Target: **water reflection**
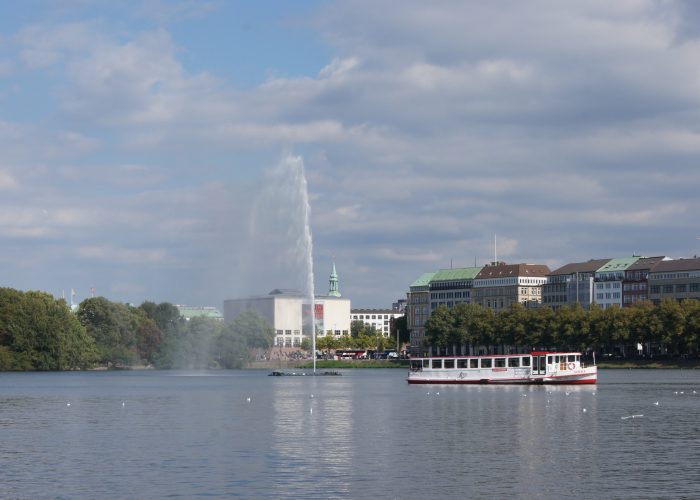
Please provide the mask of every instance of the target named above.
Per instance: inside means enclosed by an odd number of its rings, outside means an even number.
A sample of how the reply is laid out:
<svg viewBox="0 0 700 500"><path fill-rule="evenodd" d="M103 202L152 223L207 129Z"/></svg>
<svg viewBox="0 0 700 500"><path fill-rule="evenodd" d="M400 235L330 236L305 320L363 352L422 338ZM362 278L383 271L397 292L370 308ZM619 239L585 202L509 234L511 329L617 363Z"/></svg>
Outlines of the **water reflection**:
<svg viewBox="0 0 700 500"><path fill-rule="evenodd" d="M4 374L0 379L0 498L149 498L205 496L211 498L414 498L519 498L566 497L585 498L695 498L700 476L698 467L700 419L700 371L602 373L598 386L462 386L411 386L394 370L354 370L341 377L270 377L256 372L220 372L216 375L156 373ZM630 414L644 417L621 419Z"/></svg>
<svg viewBox="0 0 700 500"><path fill-rule="evenodd" d="M350 493L347 470L348 464L352 462L355 440L352 413L352 395L348 391L347 379L309 376L305 377L284 377L273 381L273 430L272 449L276 456L274 474L285 479L274 492L276 496L287 496L298 481L303 483L316 475L333 485L333 491ZM308 488L308 483L298 485L301 491ZM305 470L304 479L300 479L300 470Z"/></svg>

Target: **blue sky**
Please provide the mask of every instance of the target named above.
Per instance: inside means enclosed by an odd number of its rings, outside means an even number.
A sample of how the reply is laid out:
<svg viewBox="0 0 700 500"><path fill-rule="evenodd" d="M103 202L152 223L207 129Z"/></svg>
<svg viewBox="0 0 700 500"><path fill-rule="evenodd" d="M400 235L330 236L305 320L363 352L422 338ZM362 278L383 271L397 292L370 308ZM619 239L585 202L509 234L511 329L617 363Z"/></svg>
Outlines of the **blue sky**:
<svg viewBox="0 0 700 500"><path fill-rule="evenodd" d="M493 258L493 234L498 234L498 257L504 261L547 264L552 270L568 262L635 254L689 257L699 253L700 119L700 11L693 2L643 0L566 2L382 1L170 1L112 2L87 0L0 2L0 280L0 286L45 290L57 295L74 288L78 300L87 297L91 287L109 299L138 303L149 300L196 305L221 305L223 299L304 285L296 253L298 218L286 167L304 165L310 194L316 291L325 292L333 259L340 276L341 291L357 307L385 307L404 295L410 283L427 270L486 263Z"/></svg>

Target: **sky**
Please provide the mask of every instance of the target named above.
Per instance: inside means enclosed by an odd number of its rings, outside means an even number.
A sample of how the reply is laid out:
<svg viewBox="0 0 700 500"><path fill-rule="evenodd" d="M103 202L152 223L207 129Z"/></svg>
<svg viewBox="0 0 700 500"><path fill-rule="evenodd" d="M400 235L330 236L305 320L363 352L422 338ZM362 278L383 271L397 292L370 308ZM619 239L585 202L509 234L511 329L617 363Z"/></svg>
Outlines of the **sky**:
<svg viewBox="0 0 700 500"><path fill-rule="evenodd" d="M635 255L681 258L700 254L700 5L692 0L480 1L299 0L295 1L179 0L108 1L104 0L0 0L0 287L43 291L80 301L94 294L137 305L145 300L220 307L225 299L264 294L275 288L304 288L308 274L299 244L304 227L303 198L308 193L315 293L326 293L333 262L340 278L340 292L359 308L389 308L421 274L444 268L483 265L493 260L547 264L552 270L570 262Z"/></svg>

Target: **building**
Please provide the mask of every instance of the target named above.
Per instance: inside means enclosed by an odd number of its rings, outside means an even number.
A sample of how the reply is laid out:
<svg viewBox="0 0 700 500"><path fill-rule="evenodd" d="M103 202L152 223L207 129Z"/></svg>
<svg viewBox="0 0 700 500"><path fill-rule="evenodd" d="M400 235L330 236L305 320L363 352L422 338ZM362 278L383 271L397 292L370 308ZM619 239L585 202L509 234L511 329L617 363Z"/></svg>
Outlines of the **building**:
<svg viewBox="0 0 700 500"><path fill-rule="evenodd" d="M354 321L362 321L367 326L372 326L385 337L389 337L391 334L391 323L394 319L399 318L404 316L404 313L395 309L352 309L351 314L351 323Z"/></svg>
<svg viewBox="0 0 700 500"><path fill-rule="evenodd" d="M219 321L223 321L224 318L219 309L215 307L201 306L196 306L176 305L177 308L181 316L188 321L195 317L202 317L212 319Z"/></svg>
<svg viewBox="0 0 700 500"><path fill-rule="evenodd" d="M594 281L596 271L606 264L611 259L596 259L581 263L573 263L567 264L548 274L547 281L542 288L542 304L555 309L571 305L578 304L587 309L594 301Z"/></svg>
<svg viewBox="0 0 700 500"><path fill-rule="evenodd" d="M350 335L351 303L349 299L333 296L316 296L315 301L315 318L317 335L333 335L337 337Z"/></svg>
<svg viewBox="0 0 700 500"><path fill-rule="evenodd" d="M224 304L224 322L231 323L239 313L250 310L256 312L267 320L275 331L274 345L282 347L300 347L304 337L310 338L312 331L309 298L299 290L281 289L274 289L267 295L226 300ZM313 317L314 327L317 335L327 334L342 335L349 335L350 331L351 301L340 296L337 273L334 264L329 283L329 294L325 296L319 295L314 297L314 312Z"/></svg>
<svg viewBox="0 0 700 500"><path fill-rule="evenodd" d="M435 273L425 273L411 284L407 293L406 307L407 327L410 333L410 344L411 354L415 355L420 354L420 350L422 346L425 335L425 324L430 314L430 292L429 288L430 282Z"/></svg>
<svg viewBox="0 0 700 500"><path fill-rule="evenodd" d="M451 308L455 305L461 303L471 303L473 298L472 294L473 282L476 277L484 267L470 267L468 268L441 269L433 275L429 283L430 297L430 313L440 306L444 306Z"/></svg>
<svg viewBox="0 0 700 500"><path fill-rule="evenodd" d="M310 320L306 318L306 323L304 327L304 316L309 319L308 310L308 300L299 290L274 289L266 296L250 297L238 299L232 299L224 301L224 322L229 323L233 322L238 315L246 311L253 311L266 319L275 330L274 346L299 347L304 336L310 334ZM304 315L304 308L308 314Z"/></svg>
<svg viewBox="0 0 700 500"><path fill-rule="evenodd" d="M648 282L649 298L655 305L659 305L663 299L669 298L679 301L690 299L700 300L700 258L693 258L691 259L666 260L657 263L649 273Z"/></svg>
<svg viewBox="0 0 700 500"><path fill-rule="evenodd" d="M601 308L605 309L615 305L622 307L622 285L625 275L625 271L641 258L637 256L618 258L611 259L595 272L595 301Z"/></svg>
<svg viewBox="0 0 700 500"><path fill-rule="evenodd" d="M519 303L526 307L537 307L542 301L542 287L547 281L547 275L551 272L546 265L530 264L507 264L503 262L495 262L490 265L486 266L478 273L473 282L472 302L496 311L500 311L508 308L514 304Z"/></svg>
<svg viewBox="0 0 700 500"><path fill-rule="evenodd" d="M405 313L407 301L406 299L398 299L397 301L392 303L392 309L398 311L402 313Z"/></svg>
<svg viewBox="0 0 700 500"><path fill-rule="evenodd" d="M641 301L649 300L648 280L649 274L656 266L659 263L667 259L661 255L657 257L641 257L633 264L625 270L622 285L622 306L627 307L631 306L635 303Z"/></svg>

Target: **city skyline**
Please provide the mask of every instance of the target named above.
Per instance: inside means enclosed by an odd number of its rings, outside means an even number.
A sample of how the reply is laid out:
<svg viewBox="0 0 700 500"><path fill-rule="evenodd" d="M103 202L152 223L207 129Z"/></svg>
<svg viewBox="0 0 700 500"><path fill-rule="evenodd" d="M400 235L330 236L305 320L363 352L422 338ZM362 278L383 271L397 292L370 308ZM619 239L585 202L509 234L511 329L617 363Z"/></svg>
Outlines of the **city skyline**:
<svg viewBox="0 0 700 500"><path fill-rule="evenodd" d="M289 212L285 180L274 175L289 157L304 163L310 201L316 293L326 291L333 263L337 266L341 294L359 308L388 307L425 271L486 264L494 259L494 235L498 235L498 260L544 264L553 270L569 262L636 255L682 258L700 254L697 187L700 183L699 84L695 62L700 59L700 7L693 1L561 2L401 2L335 1L268 2L127 1L116 4L78 0L0 2L0 280L0 287L45 290L57 296L74 289L78 301L95 293L117 301L221 306L224 300L304 285L290 255L297 237L284 229Z"/></svg>

